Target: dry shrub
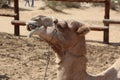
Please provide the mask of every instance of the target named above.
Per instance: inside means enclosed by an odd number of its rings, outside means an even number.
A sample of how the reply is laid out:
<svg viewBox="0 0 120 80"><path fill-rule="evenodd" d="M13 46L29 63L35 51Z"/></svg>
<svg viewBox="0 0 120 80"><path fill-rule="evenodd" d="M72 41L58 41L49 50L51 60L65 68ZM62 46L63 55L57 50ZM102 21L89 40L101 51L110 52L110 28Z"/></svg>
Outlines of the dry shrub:
<svg viewBox="0 0 120 80"><path fill-rule="evenodd" d="M67 2L55 1L46 1L48 0L45 1L46 5L47 6L53 9L63 10L61 9L65 8L79 8L80 7L80 3L78 2Z"/></svg>
<svg viewBox="0 0 120 80"><path fill-rule="evenodd" d="M0 0L0 8L4 5L6 4L7 0Z"/></svg>
<svg viewBox="0 0 120 80"><path fill-rule="evenodd" d="M13 0L0 0L0 8L9 8L10 5Z"/></svg>
<svg viewBox="0 0 120 80"><path fill-rule="evenodd" d="M116 10L120 10L120 0L111 0L111 9Z"/></svg>
<svg viewBox="0 0 120 80"><path fill-rule="evenodd" d="M116 10L120 10L120 0L111 0L111 9ZM104 4L100 3L94 3L93 6L100 6L104 7Z"/></svg>
<svg viewBox="0 0 120 80"><path fill-rule="evenodd" d="M61 10L65 8L80 8L82 5L78 2L68 2L54 1L50 1L46 0L45 2L47 6L53 9L57 10ZM120 0L111 0L111 9L116 10L120 10ZM104 7L104 4L102 3L93 3L93 6L100 6Z"/></svg>

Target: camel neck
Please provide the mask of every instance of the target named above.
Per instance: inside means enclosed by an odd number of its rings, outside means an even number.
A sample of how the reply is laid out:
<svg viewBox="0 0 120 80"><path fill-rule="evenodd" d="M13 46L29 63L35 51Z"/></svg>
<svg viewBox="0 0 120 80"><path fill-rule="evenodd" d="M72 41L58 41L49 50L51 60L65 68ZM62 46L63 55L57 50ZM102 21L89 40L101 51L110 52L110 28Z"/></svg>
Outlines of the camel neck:
<svg viewBox="0 0 120 80"><path fill-rule="evenodd" d="M117 79L113 79L116 78L117 73L116 70L112 67L111 67L107 70L99 74L95 75L89 75L86 71L86 64L87 62L86 53L85 38L83 37L82 36L80 40L82 41L78 41L78 45L77 43L76 45L72 47L67 50L64 49L63 51L60 50L59 52L61 53L57 53L57 57L58 61L57 59L58 65L57 80L119 80ZM113 74L114 72L114 76Z"/></svg>
<svg viewBox="0 0 120 80"><path fill-rule="evenodd" d="M66 54L66 56L65 56L63 61L62 61L60 65L58 65L58 79L56 80L82 80L80 79L86 80L86 77L85 76L87 75L86 70L86 64L87 60L85 56L81 56L76 58L77 57L73 56Z"/></svg>
<svg viewBox="0 0 120 80"><path fill-rule="evenodd" d="M78 40L77 45L76 43L73 47L69 48L69 50L68 51L73 54L76 55L80 56L78 55L84 55L85 57L86 53L86 48L85 37L84 36L82 37Z"/></svg>
<svg viewBox="0 0 120 80"><path fill-rule="evenodd" d="M58 68L57 72L58 70L57 75L57 80L103 80L101 79L105 80L103 74L97 75L98 76L90 75L86 72L86 66L87 60L86 56L82 55L83 56L76 56L70 55L73 53L66 53L60 64L57 65L57 70Z"/></svg>
<svg viewBox="0 0 120 80"><path fill-rule="evenodd" d="M58 71L57 76L58 74L57 78L59 78L56 80L82 80L80 79L86 80L86 77L85 76L87 75L86 71L86 67L87 59L85 55L86 53L85 38L83 35L78 41L79 42L67 50L63 51L63 53L58 53L57 56L57 60L58 58L57 62L59 63L58 66ZM58 54L63 54L63 56L61 56Z"/></svg>

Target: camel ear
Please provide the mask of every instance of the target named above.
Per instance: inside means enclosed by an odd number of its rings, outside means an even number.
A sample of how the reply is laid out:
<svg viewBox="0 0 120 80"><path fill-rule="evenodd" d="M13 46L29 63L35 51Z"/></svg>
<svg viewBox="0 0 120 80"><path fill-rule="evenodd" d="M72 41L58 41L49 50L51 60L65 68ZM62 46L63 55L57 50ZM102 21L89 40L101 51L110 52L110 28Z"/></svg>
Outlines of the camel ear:
<svg viewBox="0 0 120 80"><path fill-rule="evenodd" d="M83 36L87 34L90 30L90 28L85 26L81 26L76 30L78 31L76 31L78 35Z"/></svg>

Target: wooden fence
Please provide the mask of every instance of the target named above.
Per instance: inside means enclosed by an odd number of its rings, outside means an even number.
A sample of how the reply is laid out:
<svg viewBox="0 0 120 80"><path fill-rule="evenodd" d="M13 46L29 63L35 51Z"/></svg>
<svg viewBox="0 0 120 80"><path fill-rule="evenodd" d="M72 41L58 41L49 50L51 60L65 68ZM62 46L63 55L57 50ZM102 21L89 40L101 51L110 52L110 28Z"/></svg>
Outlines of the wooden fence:
<svg viewBox="0 0 120 80"><path fill-rule="evenodd" d="M15 21L16 20L19 20L19 0L14 0L14 14L0 14L0 16L11 17L13 17ZM15 36L19 36L20 34L19 25L14 25L14 34Z"/></svg>
<svg viewBox="0 0 120 80"><path fill-rule="evenodd" d="M104 17L104 21L103 19L104 26L100 27L99 25L99 27L95 26L91 26L91 28L90 26L91 30L98 31L103 31L104 35L103 34L103 39L104 43L109 43L109 24L120 24L120 21L118 20L112 20L108 19L110 18L110 0L48 0L51 1L62 1L77 2L84 2L99 3L103 3L105 6L104 15L105 13ZM14 20L11 22L14 26L14 35L19 36L20 34L19 26L22 25L26 25L25 22L26 21L19 21L19 0L14 0L14 14L0 14L0 16L13 17L14 17Z"/></svg>

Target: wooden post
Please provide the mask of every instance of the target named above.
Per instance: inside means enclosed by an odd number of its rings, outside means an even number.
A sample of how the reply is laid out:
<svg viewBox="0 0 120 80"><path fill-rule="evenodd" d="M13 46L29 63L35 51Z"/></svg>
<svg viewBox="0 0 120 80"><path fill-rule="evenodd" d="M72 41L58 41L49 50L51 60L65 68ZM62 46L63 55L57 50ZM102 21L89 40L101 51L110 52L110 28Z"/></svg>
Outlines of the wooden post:
<svg viewBox="0 0 120 80"><path fill-rule="evenodd" d="M106 0L105 3L105 14L104 18L107 19L111 18L110 17L110 0ZM104 43L108 43L107 44L109 43L109 23L104 23L104 25L108 27L108 29L104 30Z"/></svg>
<svg viewBox="0 0 120 80"><path fill-rule="evenodd" d="M14 18L14 20L19 20L19 0L14 0L14 12L16 15ZM20 35L19 26L20 25L14 25L14 34L15 36L19 36Z"/></svg>

